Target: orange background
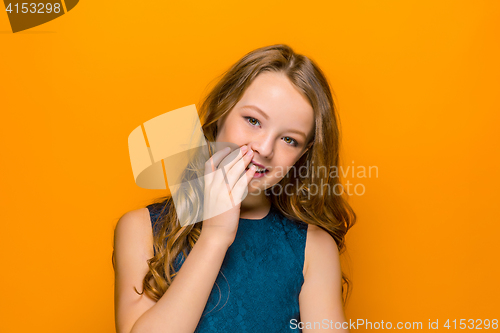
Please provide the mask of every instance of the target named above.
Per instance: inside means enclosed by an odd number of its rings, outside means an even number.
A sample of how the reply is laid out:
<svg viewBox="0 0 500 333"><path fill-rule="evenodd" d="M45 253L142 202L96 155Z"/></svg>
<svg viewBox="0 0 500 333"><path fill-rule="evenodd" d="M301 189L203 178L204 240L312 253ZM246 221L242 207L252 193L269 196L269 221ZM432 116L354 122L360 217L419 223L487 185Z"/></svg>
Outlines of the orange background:
<svg viewBox="0 0 500 333"><path fill-rule="evenodd" d="M365 195L350 197L359 220L347 237L353 293L346 310L347 319L392 322L420 321L437 320L500 318L498 300L500 296L499 244L498 171L500 64L499 24L500 6L499 1L333 1L181 2L118 2L83 0L69 14L24 32L12 34L3 5L0 14L0 107L2 116L0 177L2 230L0 242L2 299L0 312L1 332L114 332L112 248L113 229L119 217L127 211L144 206L166 192L141 189L134 182L128 154L127 139L130 132L145 121L176 108L200 102L208 84L244 54L263 45L285 43L316 60L325 71L336 94L342 122L344 165L378 166L379 178L350 180L365 185Z"/></svg>

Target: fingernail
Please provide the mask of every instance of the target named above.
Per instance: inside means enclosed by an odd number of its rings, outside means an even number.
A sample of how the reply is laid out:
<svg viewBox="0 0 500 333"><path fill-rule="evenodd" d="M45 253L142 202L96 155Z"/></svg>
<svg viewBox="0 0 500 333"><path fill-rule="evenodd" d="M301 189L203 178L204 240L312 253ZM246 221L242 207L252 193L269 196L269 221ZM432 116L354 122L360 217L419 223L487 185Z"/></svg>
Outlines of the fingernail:
<svg viewBox="0 0 500 333"><path fill-rule="evenodd" d="M249 155L251 155L253 152L253 150L251 149L246 153Z"/></svg>
<svg viewBox="0 0 500 333"><path fill-rule="evenodd" d="M241 147L241 150L244 155L247 151L248 149L248 148L245 144L244 146Z"/></svg>

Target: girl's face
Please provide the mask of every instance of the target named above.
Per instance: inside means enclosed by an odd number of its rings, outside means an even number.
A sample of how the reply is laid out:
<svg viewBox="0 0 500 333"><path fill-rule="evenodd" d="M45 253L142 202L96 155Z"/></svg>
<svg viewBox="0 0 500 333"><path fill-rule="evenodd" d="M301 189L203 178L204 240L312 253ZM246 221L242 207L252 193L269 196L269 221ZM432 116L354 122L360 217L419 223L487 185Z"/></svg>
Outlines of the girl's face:
<svg viewBox="0 0 500 333"><path fill-rule="evenodd" d="M256 173L249 186L249 193L263 190L278 183L308 148L307 144L312 136L314 129L314 117L313 110L308 100L292 84L286 76L280 73L270 72L263 72L257 76L244 93L241 99L227 115L218 120L218 129L217 142L230 142L240 146L246 145L254 151L252 162L257 166L267 168L264 173Z"/></svg>

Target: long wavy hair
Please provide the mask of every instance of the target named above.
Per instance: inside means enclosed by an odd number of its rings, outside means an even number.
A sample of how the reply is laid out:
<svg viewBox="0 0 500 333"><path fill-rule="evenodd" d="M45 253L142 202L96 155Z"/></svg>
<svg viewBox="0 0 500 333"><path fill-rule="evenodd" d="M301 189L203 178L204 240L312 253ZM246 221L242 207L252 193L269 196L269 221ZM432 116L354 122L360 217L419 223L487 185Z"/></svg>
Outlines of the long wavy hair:
<svg viewBox="0 0 500 333"><path fill-rule="evenodd" d="M209 92L199 109L200 122L207 142L215 142L218 132L217 121L229 113L240 99L247 88L260 73L270 71L285 74L290 81L309 101L314 111L315 128L310 147L294 166L296 170L313 167L313 171L304 175L300 172L288 172L280 182L264 191L271 203L287 218L300 221L320 227L329 233L335 239L340 255L346 251L345 236L356 220L356 214L348 203L344 192L331 189L342 188L341 177L331 177L327 170L332 167L339 169L341 137L340 132L340 121L329 84L324 74L314 61L303 55L295 53L288 45L279 44L260 48L248 53L229 69ZM158 218L153 224L154 236L154 257L148 260L149 270L143 280L143 293L136 292L141 295L145 292L158 302L171 284L177 273L175 266L178 255L182 252L185 258L201 235L202 223L179 224L179 216L185 214L176 210L193 211L201 201L202 188L192 188L190 193L185 194L182 208L174 207L172 196L167 196L155 200L159 207ZM346 305L352 284L346 274L342 271L342 302ZM275 194L273 190L274 186L280 186L287 189L286 193ZM195 179L187 174L194 172L190 168L186 168L185 177ZM328 191L316 191L327 187Z"/></svg>

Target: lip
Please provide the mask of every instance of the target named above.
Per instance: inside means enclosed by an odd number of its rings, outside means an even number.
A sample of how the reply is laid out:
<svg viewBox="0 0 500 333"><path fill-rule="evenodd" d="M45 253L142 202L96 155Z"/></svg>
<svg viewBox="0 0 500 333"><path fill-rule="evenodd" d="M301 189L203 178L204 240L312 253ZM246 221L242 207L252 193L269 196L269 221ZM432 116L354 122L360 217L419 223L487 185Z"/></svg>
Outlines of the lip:
<svg viewBox="0 0 500 333"><path fill-rule="evenodd" d="M260 168L264 168L265 170L265 172L261 173L256 172L253 177L254 178L259 178L263 177L268 174L270 170L264 166L260 164L255 162L252 159L251 163L252 163ZM248 167L245 169L248 170Z"/></svg>
<svg viewBox="0 0 500 333"><path fill-rule="evenodd" d="M250 162L252 163L260 168L264 168L268 171L270 170L265 166L256 162L253 160Z"/></svg>
<svg viewBox="0 0 500 333"><path fill-rule="evenodd" d="M253 177L254 178L260 178L265 176L268 172L267 170L266 172L262 173L258 173L256 172Z"/></svg>

